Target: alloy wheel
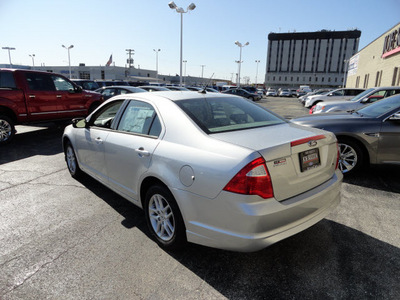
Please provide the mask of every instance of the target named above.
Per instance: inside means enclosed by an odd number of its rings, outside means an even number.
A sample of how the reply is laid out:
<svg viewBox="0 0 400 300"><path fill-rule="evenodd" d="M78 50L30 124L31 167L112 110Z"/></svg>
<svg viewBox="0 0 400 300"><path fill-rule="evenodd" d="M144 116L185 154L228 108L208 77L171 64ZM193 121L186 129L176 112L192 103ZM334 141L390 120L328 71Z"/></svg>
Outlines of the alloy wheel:
<svg viewBox="0 0 400 300"><path fill-rule="evenodd" d="M10 123L9 123L5 120L0 120L0 142L4 142L8 140L12 134L12 127Z"/></svg>
<svg viewBox="0 0 400 300"><path fill-rule="evenodd" d="M349 145L341 143L339 143L339 150L340 154L339 161L339 167L342 172L343 173L347 173L349 172L356 167L358 161L358 157L357 153L355 149Z"/></svg>
<svg viewBox="0 0 400 300"><path fill-rule="evenodd" d="M148 206L150 222L153 230L160 239L166 242L170 241L174 237L175 231L175 221L173 213L171 207L167 201L162 195L158 194L154 194L151 198Z"/></svg>

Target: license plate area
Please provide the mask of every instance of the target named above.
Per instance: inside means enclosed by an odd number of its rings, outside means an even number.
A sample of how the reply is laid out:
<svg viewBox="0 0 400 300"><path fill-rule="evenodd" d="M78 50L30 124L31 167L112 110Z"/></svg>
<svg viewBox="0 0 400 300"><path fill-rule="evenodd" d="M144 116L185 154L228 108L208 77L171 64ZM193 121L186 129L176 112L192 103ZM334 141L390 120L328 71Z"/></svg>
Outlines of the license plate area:
<svg viewBox="0 0 400 300"><path fill-rule="evenodd" d="M315 148L299 153L300 165L301 172L304 172L317 167L321 165L320 161L319 148Z"/></svg>

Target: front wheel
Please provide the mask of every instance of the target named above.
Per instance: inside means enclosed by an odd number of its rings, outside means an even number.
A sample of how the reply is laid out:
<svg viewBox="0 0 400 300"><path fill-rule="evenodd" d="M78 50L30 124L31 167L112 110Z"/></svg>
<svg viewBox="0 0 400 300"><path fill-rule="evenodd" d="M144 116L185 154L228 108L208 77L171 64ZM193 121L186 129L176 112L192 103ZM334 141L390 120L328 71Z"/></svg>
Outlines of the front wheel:
<svg viewBox="0 0 400 300"><path fill-rule="evenodd" d="M145 207L144 207L147 224L158 245L166 250L173 250L181 248L186 242L186 231L182 216L178 206L172 194L166 187L160 185L156 185L147 190L145 201Z"/></svg>
<svg viewBox="0 0 400 300"><path fill-rule="evenodd" d="M71 144L72 143L68 142L65 152L65 158L69 172L73 178L77 179L82 176L82 172L79 166L74 149Z"/></svg>
<svg viewBox="0 0 400 300"><path fill-rule="evenodd" d="M362 167L364 160L364 154L361 148L357 143L350 139L343 138L338 140L339 152L340 157L339 158L339 167L343 174L347 174L356 172L358 170Z"/></svg>
<svg viewBox="0 0 400 300"><path fill-rule="evenodd" d="M9 143L14 137L16 132L14 123L11 118L5 115L0 115L0 145L3 145Z"/></svg>

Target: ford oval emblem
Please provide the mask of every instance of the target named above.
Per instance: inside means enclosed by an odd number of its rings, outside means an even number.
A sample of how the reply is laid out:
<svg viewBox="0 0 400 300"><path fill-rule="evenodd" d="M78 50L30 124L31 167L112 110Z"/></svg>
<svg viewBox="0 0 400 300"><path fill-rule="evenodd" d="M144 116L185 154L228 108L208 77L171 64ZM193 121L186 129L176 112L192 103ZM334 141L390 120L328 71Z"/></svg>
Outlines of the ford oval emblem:
<svg viewBox="0 0 400 300"><path fill-rule="evenodd" d="M317 141L313 140L312 140L308 142L308 145L311 147L313 147L317 145Z"/></svg>

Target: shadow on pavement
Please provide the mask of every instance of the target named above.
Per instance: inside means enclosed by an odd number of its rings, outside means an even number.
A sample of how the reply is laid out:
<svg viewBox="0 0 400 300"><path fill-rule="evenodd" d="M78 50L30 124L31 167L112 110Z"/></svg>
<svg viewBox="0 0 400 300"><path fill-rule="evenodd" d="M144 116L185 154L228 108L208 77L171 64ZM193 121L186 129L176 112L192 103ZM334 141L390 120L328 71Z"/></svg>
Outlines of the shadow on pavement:
<svg viewBox="0 0 400 300"><path fill-rule="evenodd" d="M51 123L42 129L26 132L16 134L13 140L9 143L0 147L0 164L6 163L23 159L37 155L54 155L62 152L62 145L61 140L64 129L66 125L64 124L59 124Z"/></svg>
<svg viewBox="0 0 400 300"><path fill-rule="evenodd" d="M397 281L400 268L400 250L396 247L376 239L359 231L335 222L325 219L309 229L258 252L250 253L239 253L214 249L193 244L189 244L185 249L177 252L168 252L172 257L228 299L400 299L400 286ZM128 228L137 228L150 238L150 233L147 228L142 210L86 175L80 182L111 206L116 211L126 219L121 224Z"/></svg>
<svg viewBox="0 0 400 300"><path fill-rule="evenodd" d="M373 166L364 169L354 174L350 174L349 176L345 175L344 182L350 184L364 187L374 189L395 193L400 193L400 166L396 165L383 165L381 166Z"/></svg>

